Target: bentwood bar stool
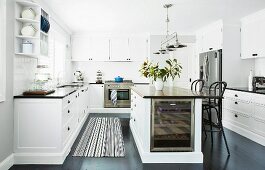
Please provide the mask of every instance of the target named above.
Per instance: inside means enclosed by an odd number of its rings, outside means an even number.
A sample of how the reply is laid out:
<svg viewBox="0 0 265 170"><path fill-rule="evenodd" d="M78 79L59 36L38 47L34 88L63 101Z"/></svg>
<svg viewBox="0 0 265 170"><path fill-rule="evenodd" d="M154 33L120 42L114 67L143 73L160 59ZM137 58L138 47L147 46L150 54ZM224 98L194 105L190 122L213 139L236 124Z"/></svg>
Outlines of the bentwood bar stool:
<svg viewBox="0 0 265 170"><path fill-rule="evenodd" d="M202 108L203 106L203 111L206 111L208 115L210 130L205 130L211 132L211 141L213 144L213 132L221 132L223 136L228 154L229 156L230 154L229 148L227 142L222 122L221 108L222 104L223 95L227 86L227 83L222 81L218 81L220 82L215 82L209 86L209 95L213 96L217 96L214 98L209 98L208 101L204 102L203 103ZM216 126L217 128L217 130L213 130L212 114L216 113L217 118L218 122ZM215 111L214 113L213 110Z"/></svg>

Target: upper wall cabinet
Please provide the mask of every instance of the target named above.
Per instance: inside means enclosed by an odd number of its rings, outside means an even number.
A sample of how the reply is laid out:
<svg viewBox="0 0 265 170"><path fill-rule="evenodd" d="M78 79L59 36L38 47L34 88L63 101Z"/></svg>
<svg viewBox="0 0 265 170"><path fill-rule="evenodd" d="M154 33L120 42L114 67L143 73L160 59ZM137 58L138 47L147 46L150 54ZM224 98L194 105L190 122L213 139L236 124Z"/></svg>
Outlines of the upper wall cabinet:
<svg viewBox="0 0 265 170"><path fill-rule="evenodd" d="M146 36L131 36L129 39L129 56L131 61L143 61L147 59L148 57L148 37Z"/></svg>
<svg viewBox="0 0 265 170"><path fill-rule="evenodd" d="M265 49L263 45L263 42L265 38L265 10L263 10L258 12L251 15L245 17L241 19L241 58L244 59L252 58L265 57Z"/></svg>
<svg viewBox="0 0 265 170"><path fill-rule="evenodd" d="M129 61L131 60L129 56L129 38L127 37L113 37L111 38L110 39L110 60L113 61Z"/></svg>
<svg viewBox="0 0 265 170"><path fill-rule="evenodd" d="M87 44L87 48L85 51L81 50L80 52L86 52L91 53L92 56L89 58L87 59L90 61L108 61L110 57L109 50L110 45L110 41L108 37L91 37L91 43L89 43ZM92 46L88 47L90 45ZM90 51L92 52L87 52Z"/></svg>
<svg viewBox="0 0 265 170"><path fill-rule="evenodd" d="M222 20L219 20L206 26L202 28L196 33L197 45L197 49L199 53L201 53L214 50L222 49L223 47L223 24Z"/></svg>
<svg viewBox="0 0 265 170"><path fill-rule="evenodd" d="M76 36L72 39L72 60L75 61L85 61L90 59L91 57L92 59L91 46L91 39L90 37Z"/></svg>
<svg viewBox="0 0 265 170"><path fill-rule="evenodd" d="M72 61L112 61L117 62L140 61L144 61L147 57L148 45L147 47L148 42L146 36L130 36L132 37L126 36L105 37L93 36L95 37L89 36L76 35L72 37Z"/></svg>

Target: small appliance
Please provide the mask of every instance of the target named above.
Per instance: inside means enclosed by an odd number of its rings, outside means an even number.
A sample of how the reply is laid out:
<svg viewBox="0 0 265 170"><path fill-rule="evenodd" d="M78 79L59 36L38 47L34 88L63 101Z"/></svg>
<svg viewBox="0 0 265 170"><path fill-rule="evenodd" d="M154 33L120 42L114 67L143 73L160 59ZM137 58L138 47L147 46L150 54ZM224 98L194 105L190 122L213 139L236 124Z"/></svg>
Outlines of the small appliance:
<svg viewBox="0 0 265 170"><path fill-rule="evenodd" d="M74 82L83 82L84 80L84 79L83 75L81 71L76 71L74 74Z"/></svg>
<svg viewBox="0 0 265 170"><path fill-rule="evenodd" d="M112 80L110 81L105 81L104 88L104 107L107 108L130 108L131 102L131 89L130 87L134 85L132 81L133 80L122 80L124 81L119 83ZM116 91L116 99L114 104L113 102L112 95L111 95L113 91Z"/></svg>
<svg viewBox="0 0 265 170"><path fill-rule="evenodd" d="M253 78L252 84L253 82L253 91L261 90L265 90L265 77L261 77L255 76Z"/></svg>

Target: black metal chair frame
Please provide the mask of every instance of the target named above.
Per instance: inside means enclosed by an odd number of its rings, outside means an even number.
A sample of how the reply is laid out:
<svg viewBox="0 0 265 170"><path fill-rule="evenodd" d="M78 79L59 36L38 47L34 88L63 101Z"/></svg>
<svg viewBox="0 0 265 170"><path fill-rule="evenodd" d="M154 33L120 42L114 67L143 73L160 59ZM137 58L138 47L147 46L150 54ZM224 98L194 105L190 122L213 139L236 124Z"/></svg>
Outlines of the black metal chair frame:
<svg viewBox="0 0 265 170"><path fill-rule="evenodd" d="M196 79L198 80L194 80L191 85L191 90L193 91L197 91L197 89L198 83L200 85L201 82L201 85L199 89L199 92L201 92L204 86L205 82L203 79Z"/></svg>
<svg viewBox="0 0 265 170"><path fill-rule="evenodd" d="M218 81L210 85L209 90L209 95L217 96L219 97L213 98L209 98L207 103L205 104L203 104L203 110L207 110L206 111L208 115L210 130L207 130L203 129L206 131L210 131L211 133L211 141L213 145L213 132L222 132L228 154L229 156L230 154L229 148L227 142L222 122L222 114L221 108L222 104L222 100L224 92L227 86L227 83L222 81ZM219 130L213 130L212 119L212 109L214 109L215 110L217 115L218 123L217 128L218 126Z"/></svg>

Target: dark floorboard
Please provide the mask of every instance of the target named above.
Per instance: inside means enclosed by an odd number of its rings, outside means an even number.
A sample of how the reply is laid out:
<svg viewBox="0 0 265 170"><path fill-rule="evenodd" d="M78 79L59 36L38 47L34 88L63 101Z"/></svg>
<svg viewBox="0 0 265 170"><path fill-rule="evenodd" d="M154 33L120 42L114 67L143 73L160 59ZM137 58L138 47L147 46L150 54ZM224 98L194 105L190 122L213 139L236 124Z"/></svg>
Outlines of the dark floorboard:
<svg viewBox="0 0 265 170"><path fill-rule="evenodd" d="M232 156L228 157L222 136L218 133L214 133L214 142L212 146L210 140L209 134L207 138L203 137L203 142L204 163L203 165L193 164L142 164L131 133L129 127L129 119L127 114L119 114L115 115L111 114L101 114L101 116L119 116L122 121L123 132L125 144L126 154L125 158L92 158L72 157L72 150L66 159L63 165L14 165L10 170L197 170L201 169L208 170L265 170L265 147L258 144L229 130L225 130L230 149L231 155ZM81 135L80 134L73 146L74 149ZM94 116L92 113L90 116Z"/></svg>

